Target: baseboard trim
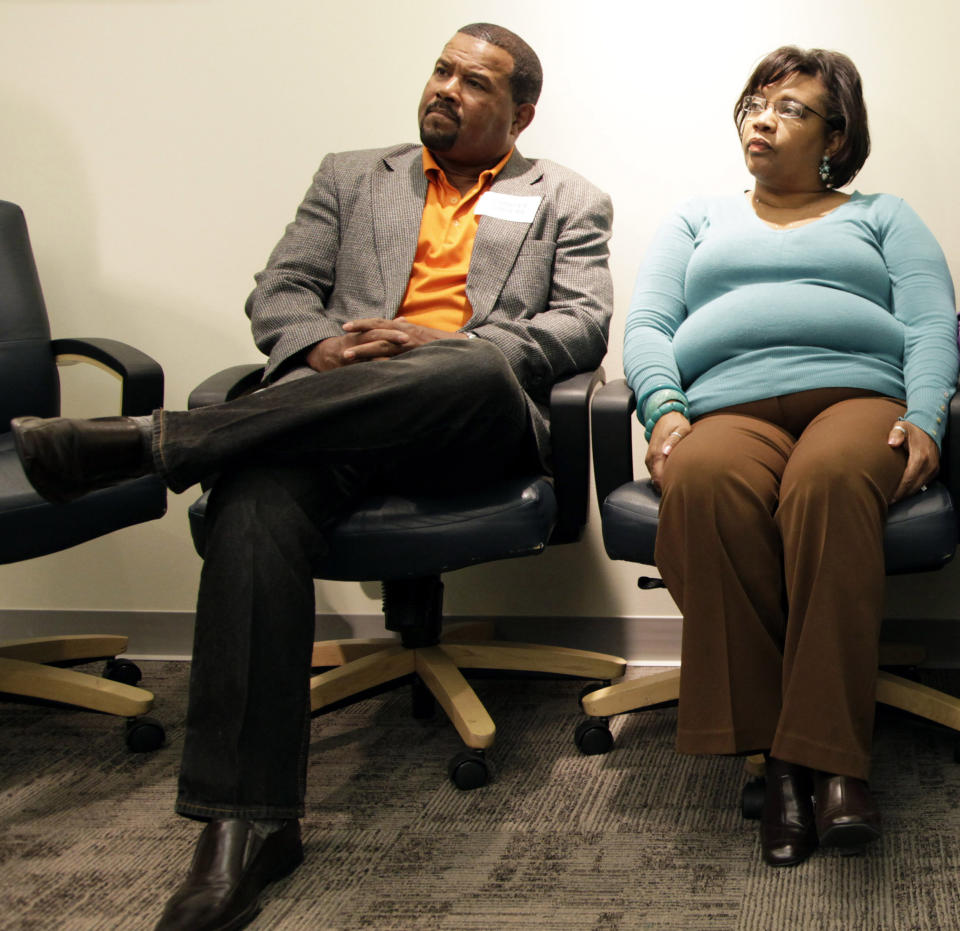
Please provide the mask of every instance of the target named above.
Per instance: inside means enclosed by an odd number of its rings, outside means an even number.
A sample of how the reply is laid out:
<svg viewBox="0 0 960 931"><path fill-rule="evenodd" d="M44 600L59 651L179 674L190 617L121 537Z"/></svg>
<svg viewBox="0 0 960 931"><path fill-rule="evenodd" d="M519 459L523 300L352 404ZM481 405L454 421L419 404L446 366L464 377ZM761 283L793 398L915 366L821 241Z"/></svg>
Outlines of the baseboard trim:
<svg viewBox="0 0 960 931"><path fill-rule="evenodd" d="M630 617L496 617L497 637L507 640L542 643L592 650L622 656L634 666L661 666L680 665L681 618L677 617L634 616ZM128 636L128 654L131 658L188 660L192 654L193 612L25 610L0 609L0 633L3 639L22 639L31 637L88 633L116 633ZM960 622L951 619L899 620L885 621L884 639L922 645L927 651L926 667L960 668ZM382 614L363 615L317 615L316 639L384 636ZM445 621L478 620L475 616L449 616Z"/></svg>
<svg viewBox="0 0 960 931"><path fill-rule="evenodd" d="M0 613L0 633L3 639L22 639L31 637L88 633L115 633L128 636L128 656L132 658L186 660L192 655L193 612L25 610L3 609ZM507 640L543 643L586 649L623 656L636 665L670 665L679 663L680 619L674 617L606 618L503 617L495 619L498 637ZM317 615L316 639L326 639L385 636L381 614L365 615ZM451 616L444 619L447 623L478 618Z"/></svg>

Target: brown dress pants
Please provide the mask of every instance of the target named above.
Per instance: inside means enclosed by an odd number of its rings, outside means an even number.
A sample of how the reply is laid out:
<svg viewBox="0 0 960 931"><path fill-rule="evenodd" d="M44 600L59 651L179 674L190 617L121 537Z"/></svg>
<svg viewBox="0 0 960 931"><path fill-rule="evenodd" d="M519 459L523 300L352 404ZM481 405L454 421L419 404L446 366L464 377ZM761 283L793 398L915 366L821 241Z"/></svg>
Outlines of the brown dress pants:
<svg viewBox="0 0 960 931"><path fill-rule="evenodd" d="M905 451L888 446L888 432L906 408L902 401L855 389L819 389L727 408L699 418L666 460L656 551L657 567L683 615L681 680L677 748L682 752L731 754L769 750L778 758L835 773L866 779L870 763L880 627L885 583L883 534L889 500L907 463Z"/></svg>

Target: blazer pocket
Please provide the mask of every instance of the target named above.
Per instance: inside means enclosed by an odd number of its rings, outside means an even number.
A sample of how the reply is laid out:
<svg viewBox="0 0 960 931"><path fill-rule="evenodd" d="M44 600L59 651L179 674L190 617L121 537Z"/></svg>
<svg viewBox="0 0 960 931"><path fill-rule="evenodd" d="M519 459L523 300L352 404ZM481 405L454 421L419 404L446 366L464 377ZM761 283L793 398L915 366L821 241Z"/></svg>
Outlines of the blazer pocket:
<svg viewBox="0 0 960 931"><path fill-rule="evenodd" d="M523 244L518 252L514 266L501 294L497 309L514 318L529 317L545 309L549 298L556 243L542 240L531 240Z"/></svg>

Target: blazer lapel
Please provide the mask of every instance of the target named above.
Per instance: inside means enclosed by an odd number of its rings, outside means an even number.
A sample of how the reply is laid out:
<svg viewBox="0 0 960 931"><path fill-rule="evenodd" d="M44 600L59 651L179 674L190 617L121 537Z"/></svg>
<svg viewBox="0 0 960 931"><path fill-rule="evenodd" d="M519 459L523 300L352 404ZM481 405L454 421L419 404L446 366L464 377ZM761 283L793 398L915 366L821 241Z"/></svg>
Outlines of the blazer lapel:
<svg viewBox="0 0 960 931"><path fill-rule="evenodd" d="M467 296L473 309L472 320L480 322L491 312L514 265L518 252L530 229L530 224L511 221L483 215L479 219L466 285ZM536 186L542 177L542 171L515 151L492 185L490 191L517 196L535 196L539 193Z"/></svg>
<svg viewBox="0 0 960 931"><path fill-rule="evenodd" d="M422 151L419 146L410 151L396 155L386 154L380 169L373 173L371 181L371 199L373 219L375 250L379 260L385 291L383 314L388 319L394 318L406 291L415 255L428 183L422 169Z"/></svg>

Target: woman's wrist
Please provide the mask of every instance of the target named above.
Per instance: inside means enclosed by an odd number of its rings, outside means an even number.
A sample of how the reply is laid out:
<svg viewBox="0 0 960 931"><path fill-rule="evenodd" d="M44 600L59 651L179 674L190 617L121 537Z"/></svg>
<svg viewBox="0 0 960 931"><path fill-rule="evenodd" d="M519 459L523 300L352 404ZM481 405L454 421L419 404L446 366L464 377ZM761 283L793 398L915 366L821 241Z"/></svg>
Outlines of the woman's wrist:
<svg viewBox="0 0 960 931"><path fill-rule="evenodd" d="M660 418L666 414L672 412L679 412L684 418L689 419L689 407L684 399L683 401L677 400L667 400L651 411L650 415L645 421L645 439L648 443L653 430Z"/></svg>
<svg viewBox="0 0 960 931"><path fill-rule="evenodd" d="M649 392L641 399L638 409L641 422L645 423L650 419L658 408L670 402L678 402L688 407L687 398L681 389L672 385L663 385Z"/></svg>

